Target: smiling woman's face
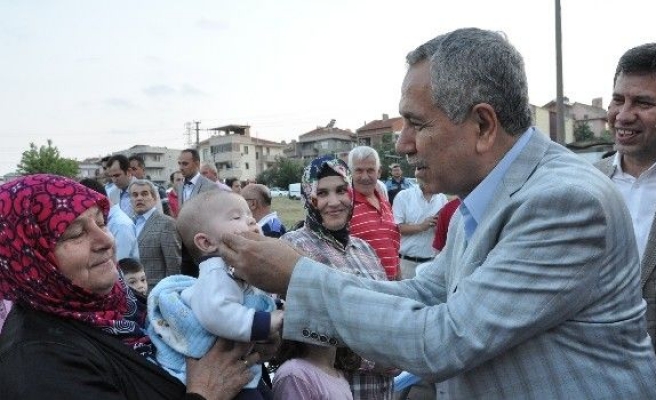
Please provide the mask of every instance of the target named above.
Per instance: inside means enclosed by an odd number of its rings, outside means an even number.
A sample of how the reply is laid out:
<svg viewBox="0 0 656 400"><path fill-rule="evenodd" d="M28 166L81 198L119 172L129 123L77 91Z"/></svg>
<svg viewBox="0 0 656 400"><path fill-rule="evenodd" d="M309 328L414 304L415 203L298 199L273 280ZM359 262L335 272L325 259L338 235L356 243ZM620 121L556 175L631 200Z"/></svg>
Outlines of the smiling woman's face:
<svg viewBox="0 0 656 400"><path fill-rule="evenodd" d="M55 255L60 272L76 285L96 294L103 295L110 293L118 277L118 270L114 258L114 240L106 227L102 212L96 207L92 207L84 212L71 223L59 239L55 249Z"/></svg>

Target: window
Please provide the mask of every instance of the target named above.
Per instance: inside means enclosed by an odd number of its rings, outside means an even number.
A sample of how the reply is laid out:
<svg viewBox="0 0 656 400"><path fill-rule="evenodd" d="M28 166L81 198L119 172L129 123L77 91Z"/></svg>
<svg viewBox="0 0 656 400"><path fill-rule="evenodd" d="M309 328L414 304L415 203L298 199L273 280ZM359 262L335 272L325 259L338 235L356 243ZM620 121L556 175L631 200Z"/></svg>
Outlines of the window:
<svg viewBox="0 0 656 400"><path fill-rule="evenodd" d="M244 147L244 154L249 154L249 148L246 144Z"/></svg>
<svg viewBox="0 0 656 400"><path fill-rule="evenodd" d="M245 165L245 169L248 170L249 168L249 164L250 163L246 162L243 164Z"/></svg>

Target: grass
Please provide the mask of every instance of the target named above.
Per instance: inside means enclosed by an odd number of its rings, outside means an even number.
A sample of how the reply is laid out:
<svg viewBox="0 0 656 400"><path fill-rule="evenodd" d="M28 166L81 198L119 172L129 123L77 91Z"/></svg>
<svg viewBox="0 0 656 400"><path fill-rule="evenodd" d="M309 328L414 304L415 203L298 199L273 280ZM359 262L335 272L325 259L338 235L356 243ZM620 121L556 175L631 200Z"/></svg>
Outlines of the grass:
<svg viewBox="0 0 656 400"><path fill-rule="evenodd" d="M302 200L292 199L285 197L274 197L272 200L272 210L277 212L278 215L287 229L289 230L299 221L305 219L305 212L303 206L304 202Z"/></svg>

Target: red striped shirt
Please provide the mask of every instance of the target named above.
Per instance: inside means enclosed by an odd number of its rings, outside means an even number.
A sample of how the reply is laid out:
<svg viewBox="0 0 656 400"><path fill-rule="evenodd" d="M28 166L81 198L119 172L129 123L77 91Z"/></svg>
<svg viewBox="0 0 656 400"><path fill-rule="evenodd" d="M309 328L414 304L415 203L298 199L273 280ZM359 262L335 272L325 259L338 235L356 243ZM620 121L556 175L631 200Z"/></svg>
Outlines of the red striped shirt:
<svg viewBox="0 0 656 400"><path fill-rule="evenodd" d="M380 205L380 209L377 209L367 201L366 197L354 190L354 207L353 216L350 222L350 231L352 235L362 239L369 243L375 251L381 262L389 280L396 280L399 270L399 261L400 233L398 227L394 221L393 213L389 202L380 196L376 190L375 194Z"/></svg>

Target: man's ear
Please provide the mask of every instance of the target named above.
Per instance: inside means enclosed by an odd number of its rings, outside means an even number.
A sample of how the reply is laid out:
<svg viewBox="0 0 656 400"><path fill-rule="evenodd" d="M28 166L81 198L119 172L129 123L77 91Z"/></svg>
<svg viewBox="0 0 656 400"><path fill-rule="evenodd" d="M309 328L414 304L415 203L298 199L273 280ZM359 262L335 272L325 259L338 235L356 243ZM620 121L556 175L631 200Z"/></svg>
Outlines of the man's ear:
<svg viewBox="0 0 656 400"><path fill-rule="evenodd" d="M203 253L213 253L218 251L218 247L209 237L209 236L204 233L197 233L194 237L194 243L199 250Z"/></svg>
<svg viewBox="0 0 656 400"><path fill-rule="evenodd" d="M472 108L471 115L473 122L477 125L478 131L478 136L476 146L476 150L480 153L485 153L490 151L493 147L497 139L498 134L499 122L495 110L490 104L484 103L479 103Z"/></svg>

